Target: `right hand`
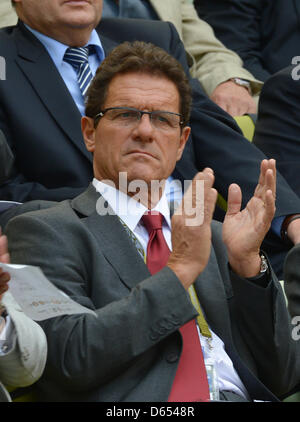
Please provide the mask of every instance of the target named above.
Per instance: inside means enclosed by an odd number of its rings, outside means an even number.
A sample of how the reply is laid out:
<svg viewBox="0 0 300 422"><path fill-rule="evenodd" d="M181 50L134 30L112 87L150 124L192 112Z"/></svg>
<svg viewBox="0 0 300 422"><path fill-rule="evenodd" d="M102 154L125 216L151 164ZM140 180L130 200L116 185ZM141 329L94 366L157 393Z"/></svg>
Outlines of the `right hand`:
<svg viewBox="0 0 300 422"><path fill-rule="evenodd" d="M186 289L193 283L198 275L203 271L207 264L209 259L211 247L211 222L217 198L217 191L212 187L214 182L214 175L212 170L207 168L195 176L189 188L183 198L181 205L175 212L172 218L172 247L173 251L170 255L167 266L172 269ZM196 189L197 181L204 181L204 194L202 197ZM191 217L191 210L197 210L194 212Z"/></svg>
<svg viewBox="0 0 300 422"><path fill-rule="evenodd" d="M9 253L8 252L7 239L5 235L1 235L1 231L0 233L0 263L9 263L10 261ZM0 303L4 293L8 290L8 283L10 279L10 277L9 273L5 272L0 267Z"/></svg>
<svg viewBox="0 0 300 422"><path fill-rule="evenodd" d="M257 106L252 96L248 92L247 88L240 86L236 85L233 81L227 81L222 83L216 87L211 96L211 100L217 104L224 110L233 117L237 116L241 116L245 114L257 114Z"/></svg>

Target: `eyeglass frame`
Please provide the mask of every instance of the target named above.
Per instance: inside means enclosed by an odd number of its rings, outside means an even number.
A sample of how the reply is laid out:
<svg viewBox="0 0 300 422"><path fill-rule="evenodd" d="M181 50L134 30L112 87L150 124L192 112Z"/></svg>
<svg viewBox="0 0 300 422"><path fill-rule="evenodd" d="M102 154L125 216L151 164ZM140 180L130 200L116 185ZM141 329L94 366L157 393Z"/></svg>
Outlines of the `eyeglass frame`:
<svg viewBox="0 0 300 422"><path fill-rule="evenodd" d="M96 119L100 118L99 119L97 123L99 123L99 120L104 116L107 111L114 110L126 110L138 112L140 115L139 121L141 120L144 114L149 115L150 121L151 123L152 121L152 117L153 113L156 114L160 112L167 113L173 115L179 116L182 120L182 114L169 111L161 110L145 111L137 109L133 107L126 107L120 106L118 107L110 107L100 111L100 112L95 115L93 119L94 119L95 125L96 127ZM185 121L181 120L179 122L179 126L181 129L184 124L184 122Z"/></svg>

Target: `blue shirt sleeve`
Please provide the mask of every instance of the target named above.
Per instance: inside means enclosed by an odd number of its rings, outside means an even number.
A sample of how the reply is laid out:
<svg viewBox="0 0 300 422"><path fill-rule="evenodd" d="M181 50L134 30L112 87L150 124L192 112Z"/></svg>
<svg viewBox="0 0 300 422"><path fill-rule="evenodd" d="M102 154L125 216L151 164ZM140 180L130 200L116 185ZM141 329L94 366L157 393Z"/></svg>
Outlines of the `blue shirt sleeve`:
<svg viewBox="0 0 300 422"><path fill-rule="evenodd" d="M281 228L284 220L286 216L282 216L274 218L271 225L271 229L272 229L274 233L280 237L281 237Z"/></svg>

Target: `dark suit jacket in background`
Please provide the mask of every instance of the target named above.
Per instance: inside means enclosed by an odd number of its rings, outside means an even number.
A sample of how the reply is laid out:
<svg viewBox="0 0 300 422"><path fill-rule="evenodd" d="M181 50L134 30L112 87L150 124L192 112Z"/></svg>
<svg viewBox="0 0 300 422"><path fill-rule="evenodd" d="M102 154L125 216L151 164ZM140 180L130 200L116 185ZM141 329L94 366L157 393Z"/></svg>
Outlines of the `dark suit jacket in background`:
<svg viewBox="0 0 300 422"><path fill-rule="evenodd" d="M261 94L255 133L253 143L265 153L269 157L274 157L277 161L277 168L285 178L289 184L300 198L300 79L300 66L290 66L275 74L265 83Z"/></svg>
<svg viewBox="0 0 300 422"><path fill-rule="evenodd" d="M0 185L6 182L10 177L12 172L14 161L14 156L2 131L0 129Z"/></svg>
<svg viewBox="0 0 300 422"><path fill-rule="evenodd" d="M15 200L22 202L34 199L60 200L74 197L87 187L92 177L92 156L86 149L81 133L80 114L69 92L47 52L41 44L23 25L0 31L0 54L7 59L7 79L0 87L0 125L15 156L15 177L0 187L0 198L8 200ZM244 204L252 195L258 179L260 160L265 156L243 137L233 119L208 98L202 91L199 83L194 78L191 82L193 89L193 110L191 119L192 139L185 150L184 156L176 168L176 174L185 179L191 179L197 170L209 166L213 168L216 174L216 188L226 198L229 183L236 182L243 188ZM118 43L125 40L141 39L154 42L177 58L188 72L185 51L172 24L158 21L151 22L146 20L107 19L100 22L99 31L106 54ZM289 195L287 186L281 181L278 190L277 216L300 209L299 202L293 206L293 198Z"/></svg>
<svg viewBox="0 0 300 422"><path fill-rule="evenodd" d="M96 202L99 196L91 185L88 190L73 200L65 201L50 209L28 213L13 219L9 222L7 232L12 262L41 266L48 279L82 305L95 310L97 317L89 314L67 315L49 319L41 322L48 339L48 358L45 372L38 384L40 400L65 401L167 401L181 352L181 338L178 328L197 315L187 293L173 272L167 267L151 277L143 259L117 217L113 215L99 216L96 211ZM266 288L260 287L229 272L219 223L213 222L213 247L208 265L195 283L196 291L210 327L225 343L227 351L252 399L275 400L270 391L279 396L286 393L298 382L299 367L296 343L291 339L289 318L281 288L275 277Z"/></svg>
<svg viewBox="0 0 300 422"><path fill-rule="evenodd" d="M299 55L300 35L300 4L298 0L193 0L200 17L208 22L213 28L218 39L222 41L226 47L236 52L244 62L244 67L258 79L265 82L270 75L292 64L292 58Z"/></svg>
<svg viewBox="0 0 300 422"><path fill-rule="evenodd" d="M56 201L75 197L87 187L92 177L92 155L87 151L82 137L79 112L64 82L44 47L20 22L16 27L7 28L0 31L0 55L6 58L7 72L7 80L0 84L0 128L4 133L15 157L14 175L0 187L0 199L22 202L37 199ZM242 135L234 120L206 96L197 80L189 79L193 90L193 108L191 118L192 136L186 146L182 158L175 168L174 176L183 179L191 180L197 171L209 166L213 169L216 177L215 186L221 195L226 199L229 183L236 182L242 187L244 206L253 194L258 178L261 160L265 157L263 153L248 142ZM158 21L119 19L102 19L98 29L106 54L121 41L139 39L157 44L178 59L188 74L188 69L185 50L173 25L169 23ZM276 216L298 213L300 209L300 200L291 190L284 180L278 174ZM275 245L282 254L282 244L275 235L270 234L271 247L265 244L264 248L272 259ZM281 272L281 255L276 263L272 262L276 271ZM7 222L1 214L1 225Z"/></svg>
<svg viewBox="0 0 300 422"><path fill-rule="evenodd" d="M296 317L296 321L293 321L294 325L294 335L296 336L295 340L299 343L300 339L299 337L300 333L300 323L299 319L300 313L300 265L299 267L300 259L300 244L297 244L290 250L286 257L284 265L284 269L285 289L289 297L288 307L290 314L293 318Z"/></svg>

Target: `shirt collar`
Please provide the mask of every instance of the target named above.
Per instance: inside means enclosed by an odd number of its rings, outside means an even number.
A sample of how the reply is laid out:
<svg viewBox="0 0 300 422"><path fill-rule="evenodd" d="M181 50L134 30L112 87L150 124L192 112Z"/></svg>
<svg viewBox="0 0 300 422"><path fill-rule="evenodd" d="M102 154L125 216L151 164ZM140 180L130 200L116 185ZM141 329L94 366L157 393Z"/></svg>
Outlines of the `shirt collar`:
<svg viewBox="0 0 300 422"><path fill-rule="evenodd" d="M133 198L118 190L114 187L104 183L94 178L93 180L93 184L97 192L99 192L108 203L114 212L127 226L133 233L139 223L141 218L147 210L145 206ZM170 209L165 190L160 200L153 209L159 212L164 216L166 224L171 228Z"/></svg>
<svg viewBox="0 0 300 422"><path fill-rule="evenodd" d="M66 45L37 31L31 28L25 23L26 28L34 34L44 46L48 52L57 67L62 65L64 57L66 50L70 47ZM86 46L91 45L95 46L95 51L101 63L104 58L105 54L98 34L96 30L94 29L91 34L90 38Z"/></svg>

